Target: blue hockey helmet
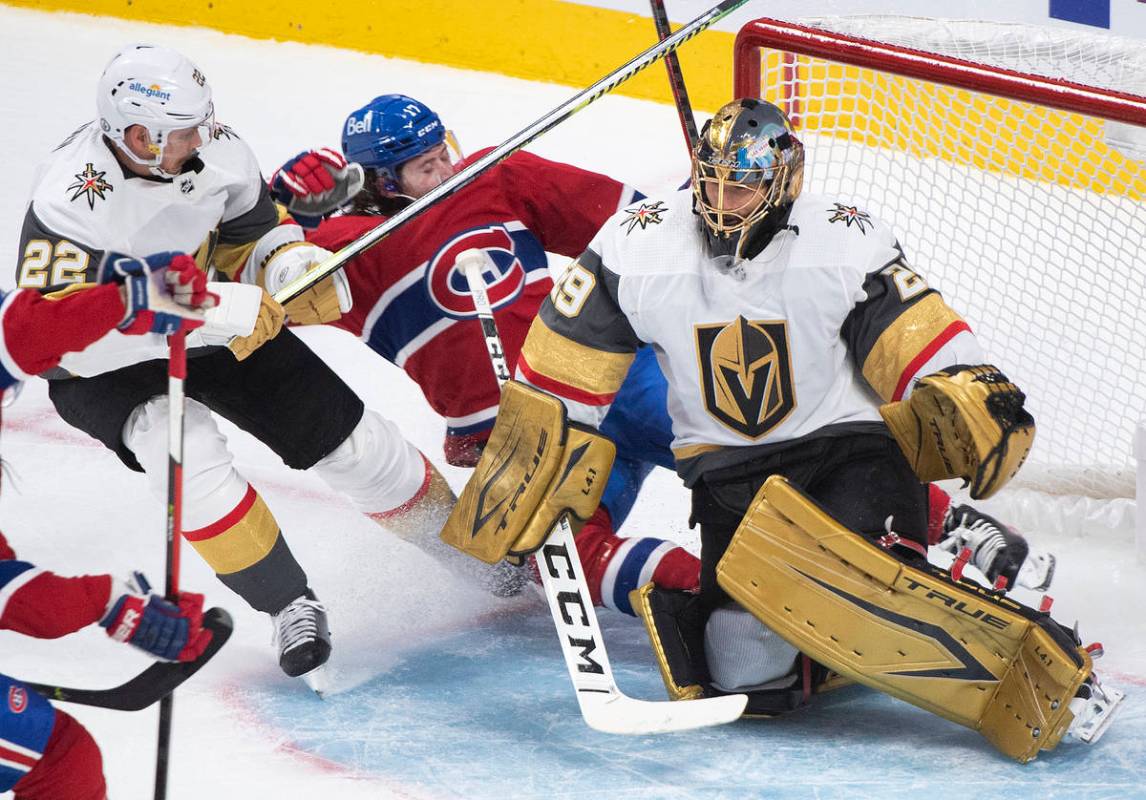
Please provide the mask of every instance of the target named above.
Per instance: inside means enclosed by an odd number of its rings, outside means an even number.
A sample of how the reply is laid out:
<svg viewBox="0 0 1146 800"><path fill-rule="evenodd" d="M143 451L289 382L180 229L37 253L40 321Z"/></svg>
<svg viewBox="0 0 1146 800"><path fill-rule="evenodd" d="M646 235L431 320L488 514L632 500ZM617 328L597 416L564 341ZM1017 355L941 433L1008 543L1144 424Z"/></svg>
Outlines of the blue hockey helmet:
<svg viewBox="0 0 1146 800"><path fill-rule="evenodd" d="M446 140L447 132L439 116L429 108L414 98L399 94L389 94L377 97L347 117L342 134L342 149L347 159L368 168L376 169L396 186L390 190L396 190L397 170L401 164L426 152Z"/></svg>

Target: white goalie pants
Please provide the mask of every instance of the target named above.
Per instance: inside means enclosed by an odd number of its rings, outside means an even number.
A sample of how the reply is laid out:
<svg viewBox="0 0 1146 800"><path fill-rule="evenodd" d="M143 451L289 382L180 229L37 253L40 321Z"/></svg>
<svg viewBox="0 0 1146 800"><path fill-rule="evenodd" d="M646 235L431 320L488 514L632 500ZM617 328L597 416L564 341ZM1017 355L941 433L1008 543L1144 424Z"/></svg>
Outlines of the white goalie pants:
<svg viewBox="0 0 1146 800"><path fill-rule="evenodd" d="M427 468L421 453L403 437L395 424L367 409L351 436L312 468L333 488L345 494L359 510L367 514L391 511L413 499L423 487ZM209 409L193 399L185 400L183 448L183 526L186 531L205 528L228 516L240 503L248 491L248 483L236 470L227 443ZM168 397L156 397L135 409L124 426L123 438L146 472L152 495L165 501L167 493L168 429Z"/></svg>

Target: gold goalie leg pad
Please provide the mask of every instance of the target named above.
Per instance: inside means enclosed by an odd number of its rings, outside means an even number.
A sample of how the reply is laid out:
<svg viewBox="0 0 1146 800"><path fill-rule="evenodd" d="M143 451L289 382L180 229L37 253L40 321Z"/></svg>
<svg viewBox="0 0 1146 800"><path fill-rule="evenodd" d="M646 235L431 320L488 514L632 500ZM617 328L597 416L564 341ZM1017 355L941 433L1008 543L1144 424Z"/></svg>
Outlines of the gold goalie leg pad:
<svg viewBox="0 0 1146 800"><path fill-rule="evenodd" d="M1091 659L1069 631L1044 614L967 582L953 583L946 572L933 568L914 569L843 526L778 475L767 479L717 567L718 582L727 593L799 650L842 675L981 732L998 750L1024 763L1057 744L1071 723L1070 702L1091 671Z"/></svg>
<svg viewBox="0 0 1146 800"><path fill-rule="evenodd" d="M659 590L650 582L630 593L630 602L637 615L643 622L667 692L671 700L690 700L706 697L705 686L709 679L704 661L703 638L703 620L697 596L680 591Z"/></svg>
<svg viewBox="0 0 1146 800"><path fill-rule="evenodd" d="M596 509L614 459L615 447L605 436L567 423L564 406L557 398L511 380L503 389L496 422L474 472L457 501L440 535L443 541L489 564L508 556L524 556L539 549L562 514L568 513L584 522Z"/></svg>

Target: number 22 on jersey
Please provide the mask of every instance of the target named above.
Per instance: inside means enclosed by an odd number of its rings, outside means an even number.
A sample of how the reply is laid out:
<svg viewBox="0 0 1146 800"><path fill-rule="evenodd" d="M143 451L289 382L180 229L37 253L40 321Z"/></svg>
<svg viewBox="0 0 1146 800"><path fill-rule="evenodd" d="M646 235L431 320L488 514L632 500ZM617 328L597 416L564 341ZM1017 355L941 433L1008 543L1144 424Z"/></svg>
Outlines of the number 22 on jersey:
<svg viewBox="0 0 1146 800"><path fill-rule="evenodd" d="M69 241L61 240L53 246L50 241L43 239L31 239L25 248L19 274L18 283L19 288L41 289L53 286L83 282L90 262L89 254Z"/></svg>

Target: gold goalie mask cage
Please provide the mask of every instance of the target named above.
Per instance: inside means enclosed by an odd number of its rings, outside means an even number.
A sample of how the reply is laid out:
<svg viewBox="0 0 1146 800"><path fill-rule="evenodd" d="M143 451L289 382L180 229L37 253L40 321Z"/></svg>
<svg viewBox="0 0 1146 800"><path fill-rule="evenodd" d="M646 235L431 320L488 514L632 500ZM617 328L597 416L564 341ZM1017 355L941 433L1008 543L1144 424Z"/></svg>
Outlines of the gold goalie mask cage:
<svg viewBox="0 0 1146 800"><path fill-rule="evenodd" d="M804 159L803 146L795 136L790 122L781 110L772 104L757 99L742 99L724 105L704 127L694 153L692 181L695 211L700 217L709 249L714 257L749 258L756 254L748 249L757 242L761 250L778 226L777 219L783 217L801 191Z"/></svg>

